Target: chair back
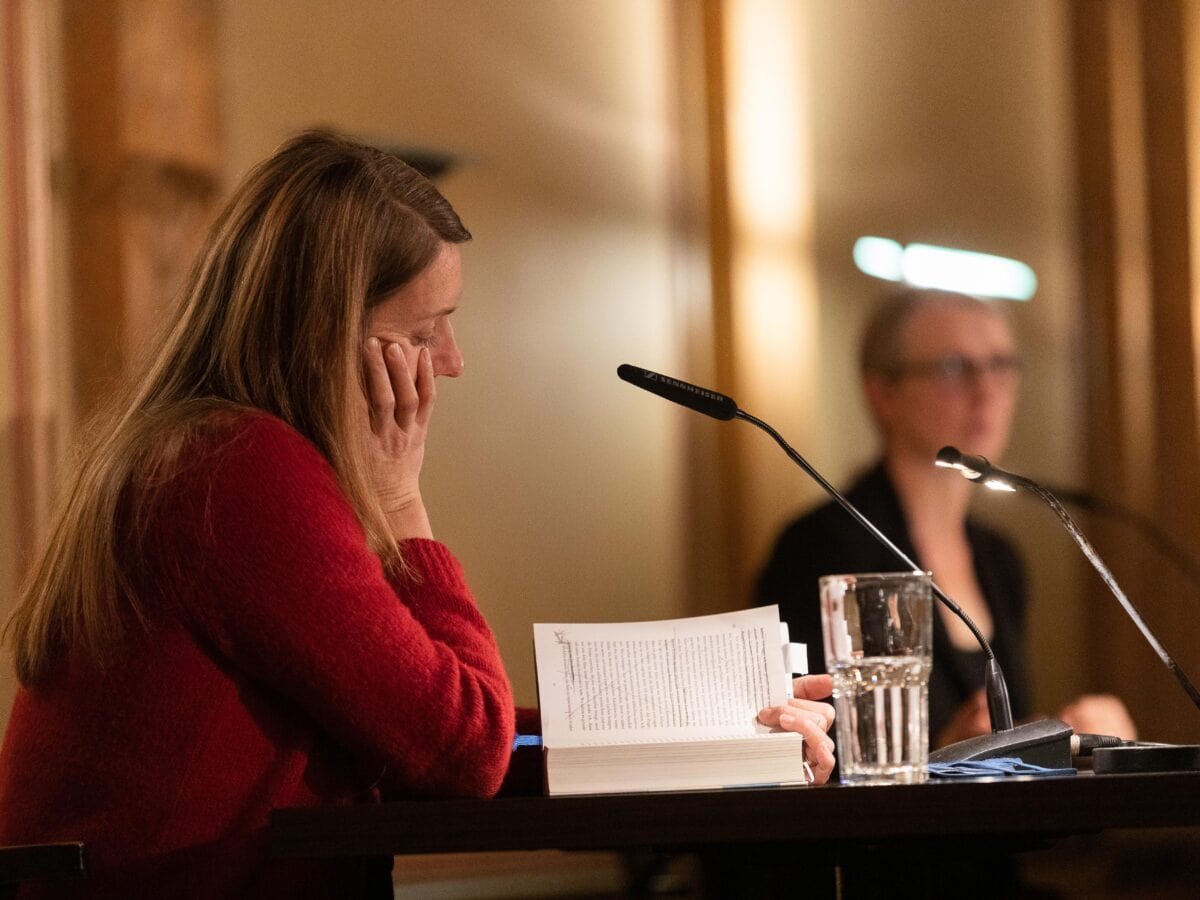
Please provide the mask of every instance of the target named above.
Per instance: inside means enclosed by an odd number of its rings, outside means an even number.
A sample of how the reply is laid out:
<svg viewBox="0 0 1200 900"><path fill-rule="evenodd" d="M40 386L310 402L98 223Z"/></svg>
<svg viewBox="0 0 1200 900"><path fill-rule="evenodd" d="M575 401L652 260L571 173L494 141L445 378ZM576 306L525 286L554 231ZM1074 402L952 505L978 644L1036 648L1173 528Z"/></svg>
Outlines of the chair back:
<svg viewBox="0 0 1200 900"><path fill-rule="evenodd" d="M13 897L22 883L48 879L80 877L86 874L85 846L81 841L45 844L6 846L0 847L0 900Z"/></svg>

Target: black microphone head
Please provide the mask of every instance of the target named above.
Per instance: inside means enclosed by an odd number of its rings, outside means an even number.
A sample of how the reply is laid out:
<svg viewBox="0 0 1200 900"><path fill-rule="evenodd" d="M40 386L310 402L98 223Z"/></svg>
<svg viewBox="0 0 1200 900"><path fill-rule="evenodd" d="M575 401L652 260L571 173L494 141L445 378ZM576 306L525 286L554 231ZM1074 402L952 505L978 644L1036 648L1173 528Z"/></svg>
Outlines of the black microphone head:
<svg viewBox="0 0 1200 900"><path fill-rule="evenodd" d="M721 420L733 419L739 410L736 403L728 396L661 374L627 364L621 364L617 370L618 377L627 382L694 410Z"/></svg>
<svg viewBox="0 0 1200 900"><path fill-rule="evenodd" d="M957 467L962 461L962 453L952 446L944 446L938 452L935 460L935 464L943 467Z"/></svg>
<svg viewBox="0 0 1200 900"><path fill-rule="evenodd" d="M958 469L963 476L969 480L977 482L983 480L995 471L986 458L979 456L964 454L952 446L945 446L938 451L935 461L936 466Z"/></svg>

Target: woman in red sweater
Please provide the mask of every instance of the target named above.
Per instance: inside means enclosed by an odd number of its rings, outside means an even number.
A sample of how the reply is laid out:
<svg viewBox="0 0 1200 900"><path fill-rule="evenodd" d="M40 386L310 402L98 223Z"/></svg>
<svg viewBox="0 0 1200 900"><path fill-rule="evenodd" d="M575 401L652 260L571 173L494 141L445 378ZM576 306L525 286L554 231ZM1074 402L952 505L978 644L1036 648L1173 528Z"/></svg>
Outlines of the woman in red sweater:
<svg viewBox="0 0 1200 900"><path fill-rule="evenodd" d="M450 320L462 294L459 245L471 236L434 186L396 158L329 133L297 136L252 172L214 225L176 311L143 371L95 430L48 542L5 633L22 683L0 754L0 844L82 839L88 846L90 873L84 882L57 886L71 897L391 896L387 872L341 861L281 862L265 853L265 828L275 807L376 800L381 796L489 796L498 790L509 766L514 732L513 696L494 640L447 548L434 541L418 484L437 376L458 376L464 367ZM832 765L828 706L800 700L763 718L807 734L810 759L823 781ZM804 690L824 697L829 686L809 681Z"/></svg>
<svg viewBox="0 0 1200 900"><path fill-rule="evenodd" d="M92 869L85 882L61 885L71 896L353 896L364 875L355 864L273 864L264 853L264 830L272 808L356 801L379 794L487 796L498 790L507 769L514 731L513 698L497 647L449 550L433 540L418 483L437 375L458 376L464 364L449 320L462 292L458 244L471 236L432 184L396 158L327 133L296 137L249 175L209 234L174 316L142 374L96 431L49 540L6 632L22 682L0 756L0 843L86 840Z"/></svg>

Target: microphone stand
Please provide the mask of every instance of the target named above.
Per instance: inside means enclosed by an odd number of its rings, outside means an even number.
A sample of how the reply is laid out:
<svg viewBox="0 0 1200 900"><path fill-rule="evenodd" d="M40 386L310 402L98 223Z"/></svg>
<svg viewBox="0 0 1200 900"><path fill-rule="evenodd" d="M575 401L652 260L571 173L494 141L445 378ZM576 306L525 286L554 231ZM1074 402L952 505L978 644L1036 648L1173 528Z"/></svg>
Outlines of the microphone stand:
<svg viewBox="0 0 1200 900"><path fill-rule="evenodd" d="M969 481L982 484L995 490L1014 491L1019 487L1034 495L1052 510L1105 583L1148 643L1188 695L1196 707L1200 710L1200 693L1183 670L1158 640L1118 584L1111 572L1054 494L1033 480L994 467L985 458L966 455L951 447L942 447L937 456L936 465L957 469ZM1096 749L1093 753L1095 771L1155 771L1189 769L1200 769L1200 745L1140 745L1135 741L1123 746Z"/></svg>
<svg viewBox="0 0 1200 900"><path fill-rule="evenodd" d="M1065 506L1077 508L1086 512L1110 518L1129 527L1165 558L1174 564L1192 583L1193 587L1200 591L1200 567L1194 558L1148 517L1114 502L1102 499L1089 493L1042 483L1041 487L1050 493Z"/></svg>
<svg viewBox="0 0 1200 900"><path fill-rule="evenodd" d="M992 732L954 743L928 754L930 763L947 763L1018 756L1024 762L1051 768L1071 767L1071 728L1059 720L1043 719L1014 726L1009 696L1002 670L989 643L972 619L941 588L931 581L931 592L957 617L965 623L981 647L986 657L985 686ZM744 420L764 431L782 448L789 458L809 475L823 490L912 572L923 574L923 570L858 510L770 425L735 406L732 417Z"/></svg>

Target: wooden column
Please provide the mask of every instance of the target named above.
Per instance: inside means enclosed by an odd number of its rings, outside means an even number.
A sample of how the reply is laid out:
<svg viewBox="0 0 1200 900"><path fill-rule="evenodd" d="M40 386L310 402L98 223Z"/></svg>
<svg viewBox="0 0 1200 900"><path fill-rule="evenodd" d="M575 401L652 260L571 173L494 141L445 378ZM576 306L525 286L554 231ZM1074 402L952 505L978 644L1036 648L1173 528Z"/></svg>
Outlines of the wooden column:
<svg viewBox="0 0 1200 900"><path fill-rule="evenodd" d="M39 351L51 346L49 325L51 302L46 286L47 213L51 202L43 149L45 131L43 89L34 77L44 57L37 37L37 17L26 0L0 1L0 145L0 314L0 458L0 623L6 621L49 508L50 483L59 422L49 401L54 389L44 383L54 371ZM4 728L17 683L7 656L0 660L0 733Z"/></svg>
<svg viewBox="0 0 1200 900"><path fill-rule="evenodd" d="M49 186L37 182L37 165L30 153L43 126L32 112L35 85L30 82L31 60L39 54L30 45L29 11L21 0L6 0L0 10L0 58L3 62L0 116L5 123L0 148L0 194L4 216L0 229L0 295L3 299L4 370L1 376L3 425L0 429L3 499L0 505L0 561L5 575L2 586L6 597L14 593L32 549L34 535L44 507L38 468L40 446L36 389L39 374L34 353L46 299L35 263L35 245L42 236L35 224L43 221ZM9 602L1 602L0 614L7 614Z"/></svg>
<svg viewBox="0 0 1200 900"><path fill-rule="evenodd" d="M1200 543L1200 447L1196 418L1195 323L1192 303L1187 131L1188 98L1183 35L1186 20L1179 0L1139 3L1128 0L1080 0L1073 4L1075 97L1086 352L1089 373L1087 433L1089 479L1096 494L1147 514L1195 556ZM1123 695L1148 740L1200 741L1200 714L1097 578L1088 611L1092 664L1100 684ZM1135 533L1122 526L1091 521L1084 525L1132 601L1193 681L1200 676L1200 589Z"/></svg>
<svg viewBox="0 0 1200 900"><path fill-rule="evenodd" d="M817 368L814 209L806 50L807 6L780 0L756 0L746 3L706 0L704 7L705 79L708 144L709 259L711 276L712 387L733 397L744 409L770 419L781 432L798 441L815 428ZM757 575L783 523L810 486L760 431L744 423L726 423L717 434L715 464L705 475L707 489L716 495L722 515L720 556L726 589L719 609L737 608L751 601ZM762 132L764 120L773 124Z"/></svg>
<svg viewBox="0 0 1200 900"><path fill-rule="evenodd" d="M126 370L158 320L158 313L175 297L213 212L220 172L215 3L207 0L63 0L63 48L67 143L67 173L73 320L71 343L75 369L74 394L76 408L86 416Z"/></svg>
<svg viewBox="0 0 1200 900"><path fill-rule="evenodd" d="M707 239L711 311L707 366L697 370L709 376L716 390L737 396L737 379L733 343L732 225L728 184L729 167L728 156L725 32L726 18L723 0L704 0L702 18L705 148L708 174L704 185L707 204ZM745 515L736 433L732 427L711 428L713 424L699 419L688 424L695 441L706 440L707 457L688 456L692 496L705 498L708 504L707 527L695 533L710 536L712 542L703 547L693 544L688 577L701 573L706 584L689 583L689 591L705 598L705 604L695 612L707 614L738 607L747 602L743 582L748 554L738 526Z"/></svg>
<svg viewBox="0 0 1200 900"><path fill-rule="evenodd" d="M89 415L155 325L158 310L173 298L210 217L218 186L219 156L214 3L210 0L0 0L0 111L5 125L0 131L0 253L0 304L4 311L4 376L0 381L0 619L6 619L20 583L48 525L75 419ZM0 732L16 685L6 669L0 673ZM63 147L52 143L59 127L51 117L61 104L65 121ZM64 233L67 247L55 242Z"/></svg>

